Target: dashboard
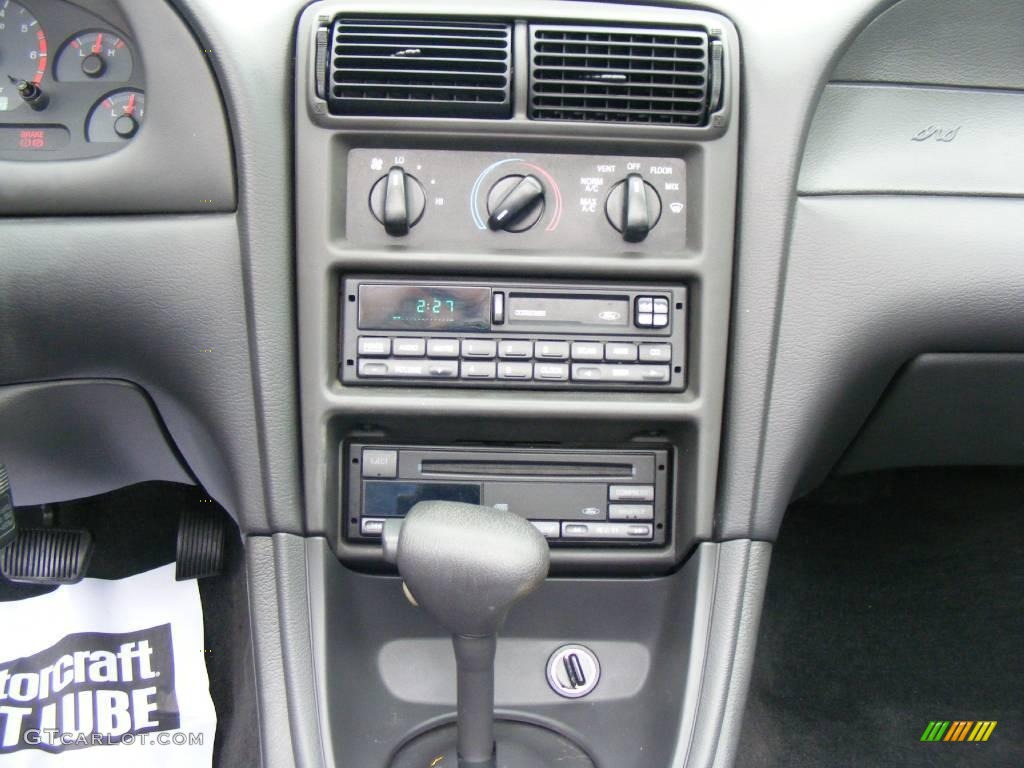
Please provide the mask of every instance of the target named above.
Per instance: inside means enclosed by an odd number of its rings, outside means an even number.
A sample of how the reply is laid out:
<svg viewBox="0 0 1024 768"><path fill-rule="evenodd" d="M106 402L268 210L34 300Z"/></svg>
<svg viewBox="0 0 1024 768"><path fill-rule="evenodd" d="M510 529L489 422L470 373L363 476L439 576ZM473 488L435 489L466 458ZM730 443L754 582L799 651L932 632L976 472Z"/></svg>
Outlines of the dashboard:
<svg viewBox="0 0 1024 768"><path fill-rule="evenodd" d="M470 1L0 0L0 451L21 504L51 504L154 480L196 484L230 513L245 544L246 607L260 715L263 764L390 767L397 749L453 718L455 665L441 632L407 603L386 550L386 530L422 500L470 503L518 513L546 538L553 578L512 613L499 645L495 704L501 717L567 734L601 766L730 766L736 752L772 547L788 505L830 476L894 467L1024 463L1019 441L990 436L1024 416L1018 397L992 397L976 410L978 376L999 393L1019 392L1024 314L1022 163L1024 10L1018 0L917 0L621 2L526 0L489 8ZM553 649L565 644L598 654L603 683L580 698L561 695L544 673Z"/></svg>

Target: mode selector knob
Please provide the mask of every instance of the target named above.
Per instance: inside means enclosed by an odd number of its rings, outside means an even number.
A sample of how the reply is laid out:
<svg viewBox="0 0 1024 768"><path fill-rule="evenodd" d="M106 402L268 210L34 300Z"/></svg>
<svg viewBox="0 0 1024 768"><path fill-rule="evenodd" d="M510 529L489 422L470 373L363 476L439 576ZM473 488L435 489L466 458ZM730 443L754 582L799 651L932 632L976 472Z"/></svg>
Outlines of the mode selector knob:
<svg viewBox="0 0 1024 768"><path fill-rule="evenodd" d="M507 175L493 185L488 195L487 206L489 215L488 226L493 231L523 232L534 226L540 219L543 214L545 205L545 192L543 184L535 175Z"/></svg>
<svg viewBox="0 0 1024 768"><path fill-rule="evenodd" d="M422 186L414 176L407 174L401 166L395 165L390 168L388 174L377 180L371 189L369 202L371 213L384 227L389 236L403 236L422 219L425 208L425 194Z"/></svg>
<svg viewBox="0 0 1024 768"><path fill-rule="evenodd" d="M606 201L605 210L608 220L613 227L622 234L623 239L628 242L642 242L657 223L661 214L661 201L656 189L639 174L629 174L626 178L613 186Z"/></svg>

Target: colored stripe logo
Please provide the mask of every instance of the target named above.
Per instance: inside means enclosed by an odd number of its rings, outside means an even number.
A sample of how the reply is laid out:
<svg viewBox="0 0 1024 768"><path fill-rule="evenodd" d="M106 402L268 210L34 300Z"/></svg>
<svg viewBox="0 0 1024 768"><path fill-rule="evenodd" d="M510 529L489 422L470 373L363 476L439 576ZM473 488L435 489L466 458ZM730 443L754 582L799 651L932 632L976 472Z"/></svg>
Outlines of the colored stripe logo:
<svg viewBox="0 0 1024 768"><path fill-rule="evenodd" d="M997 725L997 721L930 721L920 738L920 742L936 742L940 741L951 742L983 742L988 740Z"/></svg>

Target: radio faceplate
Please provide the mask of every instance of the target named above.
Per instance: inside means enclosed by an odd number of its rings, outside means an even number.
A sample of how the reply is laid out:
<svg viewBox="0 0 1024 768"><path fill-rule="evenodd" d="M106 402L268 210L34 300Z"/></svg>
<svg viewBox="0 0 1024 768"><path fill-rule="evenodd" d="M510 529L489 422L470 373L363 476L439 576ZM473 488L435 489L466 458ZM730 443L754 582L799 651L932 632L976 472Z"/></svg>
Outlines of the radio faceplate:
<svg viewBox="0 0 1024 768"><path fill-rule="evenodd" d="M687 290L684 286L639 286L631 284L557 284L546 282L393 279L352 277L342 283L339 377L347 385L373 384L481 387L679 391L685 390Z"/></svg>
<svg viewBox="0 0 1024 768"><path fill-rule="evenodd" d="M342 529L349 542L379 543L385 519L403 517L420 500L450 500L508 509L532 521L552 544L568 546L663 546L667 539L670 453L667 448L635 450L505 449L387 445L353 442L341 454L342 475L348 478Z"/></svg>

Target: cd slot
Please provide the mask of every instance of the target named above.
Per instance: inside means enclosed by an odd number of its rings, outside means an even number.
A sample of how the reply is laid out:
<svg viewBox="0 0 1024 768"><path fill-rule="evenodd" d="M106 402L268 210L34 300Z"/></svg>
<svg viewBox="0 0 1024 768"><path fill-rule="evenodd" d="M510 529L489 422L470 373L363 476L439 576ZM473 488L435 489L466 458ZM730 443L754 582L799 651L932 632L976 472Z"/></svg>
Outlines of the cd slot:
<svg viewBox="0 0 1024 768"><path fill-rule="evenodd" d="M588 479L629 479L633 477L636 467L631 463L615 463L593 462L595 463L520 461L466 461L443 459L423 459L420 464L420 471L423 476L464 476L468 475L494 477L534 477Z"/></svg>

